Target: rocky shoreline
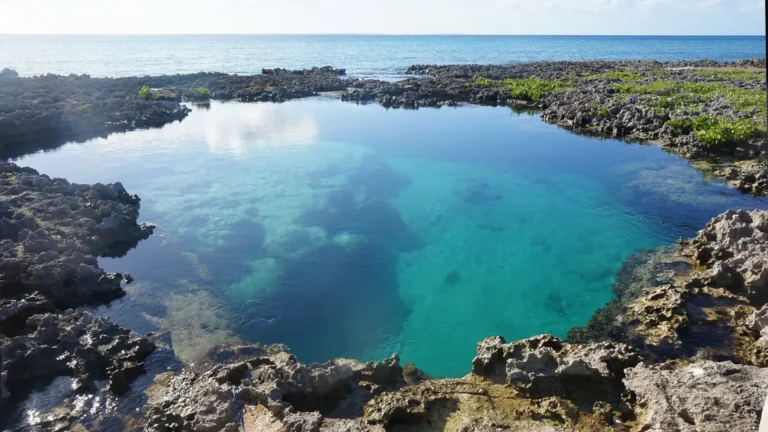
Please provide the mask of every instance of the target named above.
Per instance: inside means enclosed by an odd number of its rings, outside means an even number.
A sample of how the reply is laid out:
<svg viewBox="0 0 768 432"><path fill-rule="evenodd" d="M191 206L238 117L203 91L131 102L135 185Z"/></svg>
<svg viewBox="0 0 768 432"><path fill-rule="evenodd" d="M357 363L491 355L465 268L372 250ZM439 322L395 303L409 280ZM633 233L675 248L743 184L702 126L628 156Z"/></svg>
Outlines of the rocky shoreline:
<svg viewBox="0 0 768 432"><path fill-rule="evenodd" d="M499 335L478 343L477 354L463 379L431 379L411 365L401 366L397 355L374 364L338 358L323 364L302 365L286 346L224 346L211 350L202 361L152 375L154 385L139 390L138 411L120 414L118 428L111 410L84 412L82 403L68 399L24 425L19 430L276 431L380 431L391 430L514 431L641 431L756 430L768 387L768 211L729 210L711 221L695 238L631 257L617 275L616 298L582 328L573 328L566 341L547 335L509 343ZM540 63L510 66L413 66L408 74L431 75L393 83L343 78L343 70L324 68L301 71L270 70L253 77L212 74L94 80L86 76L20 78L6 69L0 76L0 144L9 156L46 148L64 141L165 124L187 115L181 101L229 100L278 102L334 90L345 100L411 108L472 103L495 105L521 104L543 110L544 119L573 129L631 140L652 140L687 158L723 157L734 163L717 174L746 192L764 194L768 179L759 136L754 135L740 145L716 150L703 145L693 133L675 134L665 118L694 118L703 112L718 119L745 119L762 113L738 110L722 97L696 99L698 112L650 113L646 105L665 95L622 98L612 86L644 86L658 79L660 70L686 82L722 84L765 93L765 78L754 80L749 69L766 65L764 59L727 64L708 62L608 62ZM147 360L165 350L152 335L140 336L86 310L87 305L106 303L122 295L131 275L103 272L96 258L121 255L152 234L154 226L138 223L140 200L118 184L77 185L8 163L0 163L0 410L21 402L33 388L43 387L60 377L69 377L76 395L112 395L118 401L146 371ZM521 100L510 79L560 80L567 75L579 83L539 92L541 81L526 81L525 95L538 94L537 100ZM726 75L696 75L704 68L728 68ZM88 115L82 105L104 100Z"/></svg>
<svg viewBox="0 0 768 432"><path fill-rule="evenodd" d="M698 236L672 247L641 253L629 260L617 276L617 300L599 312L585 329L573 329L567 342L546 334L508 344L500 335L480 342L468 376L461 379L431 379L411 365L401 366L397 355L376 364L338 358L323 364L302 365L284 346L224 346L211 350L203 360L174 371L153 374L155 384L143 391L141 409L123 420L123 430L171 431L258 430L292 431L479 430L545 431L672 430L756 430L768 386L768 211L730 211L710 221ZM94 257L120 254L151 234L152 226L137 224L139 198L128 194L120 185L76 185L7 163L1 169L3 278L0 282L0 387L3 405L18 403L32 387L43 386L58 376L71 377L76 394L111 393L118 399L145 370L145 361L156 348L155 343L81 309L64 308L112 299L124 292L120 282L131 277L102 272ZM83 415L77 403L66 400L22 430L104 430L109 413Z"/></svg>
<svg viewBox="0 0 768 432"><path fill-rule="evenodd" d="M454 106L464 103L497 106L540 112L543 120L582 133L637 142L653 142L689 160L706 160L718 167L712 175L725 179L744 192L762 195L768 192L768 165L765 146L766 98L765 58L725 63L710 61L616 61L542 62L503 66L481 65L411 65L401 81L393 82L345 77L345 70L326 67L292 71L282 69L264 70L259 75L233 75L215 73L117 78L92 78L86 75L21 77L9 68L0 72L0 147L4 157L16 157L42 149L52 148L69 141L81 141L118 132L159 126L185 118L189 109L182 103L203 103L208 100L252 102L279 102L327 93L339 94L342 100L358 103L378 103L385 107L414 109L428 107Z"/></svg>
<svg viewBox="0 0 768 432"><path fill-rule="evenodd" d="M143 359L155 349L153 344L102 318L97 318L87 312L69 308L110 301L124 294L122 282L131 280L130 275L104 272L97 264L97 256L120 256L152 233L154 226L138 223L139 198L128 194L121 184L78 185L59 178L52 179L31 169L0 162L0 291L0 405L10 399L16 400L36 385L60 375L73 376L77 388L94 389L96 380L107 379L112 390L119 392L127 388L132 378L141 372Z"/></svg>

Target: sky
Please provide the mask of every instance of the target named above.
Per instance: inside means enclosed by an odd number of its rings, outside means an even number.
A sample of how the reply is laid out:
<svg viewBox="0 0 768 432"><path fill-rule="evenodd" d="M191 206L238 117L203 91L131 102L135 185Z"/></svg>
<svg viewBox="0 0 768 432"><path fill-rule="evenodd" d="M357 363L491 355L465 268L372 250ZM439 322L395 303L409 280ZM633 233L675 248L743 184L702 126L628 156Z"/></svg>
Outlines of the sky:
<svg viewBox="0 0 768 432"><path fill-rule="evenodd" d="M497 34L598 35L732 35L765 35L764 0L0 0L0 34Z"/></svg>

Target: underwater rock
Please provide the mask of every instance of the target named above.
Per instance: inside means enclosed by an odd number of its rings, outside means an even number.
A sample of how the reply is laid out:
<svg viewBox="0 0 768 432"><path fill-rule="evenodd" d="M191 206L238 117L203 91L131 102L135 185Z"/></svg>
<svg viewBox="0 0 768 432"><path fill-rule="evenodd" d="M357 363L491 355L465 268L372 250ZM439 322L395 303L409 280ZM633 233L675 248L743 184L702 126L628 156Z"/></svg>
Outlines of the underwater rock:
<svg viewBox="0 0 768 432"><path fill-rule="evenodd" d="M704 361L677 368L668 365L638 366L626 372L625 384L634 399L635 413L638 417L637 430L658 432L675 431L757 431L763 406L768 390L768 369L738 365L728 362L719 363Z"/></svg>
<svg viewBox="0 0 768 432"><path fill-rule="evenodd" d="M639 269L654 269L649 274L657 274L663 277L631 277L635 282L628 296L618 298L595 315L586 328L573 329L569 334L569 340L580 342L611 340L628 344L641 351L646 358L661 361L666 359L695 358L730 361L761 366L768 365L768 350L764 348L759 329L749 322L748 317L755 316L757 309L768 303L768 211L730 210L710 221L698 236L688 241L681 241L679 251L668 250L664 254L642 257ZM622 269L617 276L620 283L627 274Z"/></svg>
<svg viewBox="0 0 768 432"><path fill-rule="evenodd" d="M153 233L153 225L138 224L139 198L128 194L120 183L85 185L71 184L63 179L52 179L29 168L23 168L11 163L0 163L0 289L0 298L18 297L36 291L59 306L75 306L87 301L115 298L123 292L120 286L122 275L106 273L98 267L97 255L113 256L122 254Z"/></svg>
<svg viewBox="0 0 768 432"><path fill-rule="evenodd" d="M143 361L155 348L152 342L134 335L128 330L118 326L103 318L97 318L86 312L69 310L61 313L39 295L33 294L22 300L3 300L0 313L3 317L0 338L0 352L3 399L31 390L36 384L45 383L57 376L66 375L74 377L78 388L89 389L95 388L95 380L108 379L110 390L119 393L125 391L133 379L143 371Z"/></svg>
<svg viewBox="0 0 768 432"><path fill-rule="evenodd" d="M757 195L765 195L768 191L768 161L764 160L756 160L743 162L727 168L716 171L715 175L724 179L732 184L740 191Z"/></svg>
<svg viewBox="0 0 768 432"><path fill-rule="evenodd" d="M567 341L573 343L585 343L609 340L622 341L626 340L626 330L624 326L626 306L652 288L671 284L682 275L686 274L691 269L691 264L688 259L680 254L680 247L666 246L639 252L629 257L622 265L615 277L617 282L612 286L615 299L596 312L585 327L574 327L569 331Z"/></svg>
<svg viewBox="0 0 768 432"><path fill-rule="evenodd" d="M459 200L463 201L470 204L479 204L502 199L501 195L493 193L490 185L484 181L476 179L458 181L454 186L453 191Z"/></svg>

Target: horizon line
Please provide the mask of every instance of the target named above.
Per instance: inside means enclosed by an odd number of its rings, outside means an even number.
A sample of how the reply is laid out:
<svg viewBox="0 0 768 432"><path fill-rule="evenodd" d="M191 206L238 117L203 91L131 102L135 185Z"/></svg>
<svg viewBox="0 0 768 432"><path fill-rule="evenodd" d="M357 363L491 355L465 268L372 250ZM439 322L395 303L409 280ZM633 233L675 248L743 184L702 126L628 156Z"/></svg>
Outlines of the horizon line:
<svg viewBox="0 0 768 432"><path fill-rule="evenodd" d="M421 36L425 37L444 36L451 36L488 37L492 36L503 37L766 37L766 34L500 34L460 33L0 33L0 36L385 36L406 37Z"/></svg>

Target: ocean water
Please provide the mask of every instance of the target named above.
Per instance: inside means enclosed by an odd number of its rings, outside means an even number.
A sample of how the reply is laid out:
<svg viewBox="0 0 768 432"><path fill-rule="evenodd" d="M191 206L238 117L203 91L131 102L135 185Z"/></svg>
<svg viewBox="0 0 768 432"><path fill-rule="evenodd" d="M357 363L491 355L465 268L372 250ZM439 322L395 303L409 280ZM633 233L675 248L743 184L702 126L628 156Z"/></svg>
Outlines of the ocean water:
<svg viewBox="0 0 768 432"><path fill-rule="evenodd" d="M367 360L382 359L394 352L436 377L456 377L468 373L477 340L500 334L511 340L548 332L563 337L572 326L585 324L593 312L610 300L614 274L630 254L695 234L710 218L729 208L768 208L768 203L708 179L687 162L656 147L587 138L544 123L536 116L518 115L505 108L465 106L447 109L387 110L377 105L348 104L332 98L319 97L279 104L211 103L209 107L196 107L186 120L160 128L120 134L25 157L17 162L74 182L122 182L129 191L142 197L141 220L157 223L157 233L121 258L100 260L106 270L129 272L136 278L124 298L95 310L140 333L155 331L182 361L193 361L211 346L238 341L287 344L305 363L343 356Z"/></svg>
<svg viewBox="0 0 768 432"><path fill-rule="evenodd" d="M414 64L504 64L547 60L584 60L651 59L660 61L710 59L721 61L731 61L749 58L766 57L766 36L518 36L362 36L323 35L309 36L270 35L227 36L20 36L0 35L0 68L11 67L23 75L86 73L96 76L118 76L151 75L212 71L243 74L260 73L262 68L285 68L294 69L328 65L347 69L350 76L390 77Z"/></svg>

